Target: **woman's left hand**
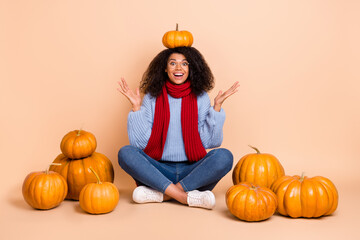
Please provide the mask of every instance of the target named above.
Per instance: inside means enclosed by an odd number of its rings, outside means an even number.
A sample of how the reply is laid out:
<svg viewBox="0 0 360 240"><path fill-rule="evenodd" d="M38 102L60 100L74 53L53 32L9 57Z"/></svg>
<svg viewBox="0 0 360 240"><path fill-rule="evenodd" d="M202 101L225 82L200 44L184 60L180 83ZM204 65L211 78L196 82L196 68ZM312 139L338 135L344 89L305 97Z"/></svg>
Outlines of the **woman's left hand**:
<svg viewBox="0 0 360 240"><path fill-rule="evenodd" d="M219 112L224 101L230 96L238 91L238 87L240 86L239 82L235 82L228 90L223 93L222 91L219 91L218 95L215 97L214 102L214 107L213 107L215 111Z"/></svg>

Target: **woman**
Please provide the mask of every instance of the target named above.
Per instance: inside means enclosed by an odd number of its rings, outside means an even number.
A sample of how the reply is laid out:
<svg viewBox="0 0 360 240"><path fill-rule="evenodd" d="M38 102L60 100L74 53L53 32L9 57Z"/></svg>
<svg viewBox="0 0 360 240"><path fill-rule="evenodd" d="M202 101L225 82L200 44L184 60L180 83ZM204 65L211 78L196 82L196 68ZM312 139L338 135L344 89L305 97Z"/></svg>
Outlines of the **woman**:
<svg viewBox="0 0 360 240"><path fill-rule="evenodd" d="M164 50L155 57L144 74L141 84L141 88L145 94L142 101L139 88L132 92L123 77L120 82L118 90L132 103L132 109L128 117L128 133L130 144L120 149L118 156L119 164L128 174L134 178L138 186L133 193L133 200L138 203L161 202L172 199L190 206L211 209L215 206L215 197L211 191L224 175L232 169L233 157L230 151L220 148L212 150L207 153L205 149L219 147L222 141L222 129L225 118L225 113L221 107L225 99L237 92L239 85L237 81L227 92L219 92L214 101L214 106L210 106L210 100L207 92L213 88L214 78L211 71L200 52L192 47L178 47Z"/></svg>

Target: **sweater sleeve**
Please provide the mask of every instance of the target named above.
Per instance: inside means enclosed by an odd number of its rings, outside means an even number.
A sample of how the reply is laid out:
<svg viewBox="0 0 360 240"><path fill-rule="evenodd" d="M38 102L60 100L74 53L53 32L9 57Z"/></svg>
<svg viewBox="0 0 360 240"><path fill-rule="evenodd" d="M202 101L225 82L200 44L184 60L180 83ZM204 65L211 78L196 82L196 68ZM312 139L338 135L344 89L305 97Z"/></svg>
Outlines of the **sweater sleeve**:
<svg viewBox="0 0 360 240"><path fill-rule="evenodd" d="M205 149L217 147L221 145L223 138L223 127L225 120L225 111L221 108L220 113L214 110L210 103L210 99L207 93L204 93L198 97L199 119L199 132L201 140Z"/></svg>
<svg viewBox="0 0 360 240"><path fill-rule="evenodd" d="M130 145L143 149L146 147L151 134L151 131L153 123L153 116L154 116L153 112L155 108L155 99L148 94L146 94L143 99L141 109L135 112L131 111L128 116L127 127L128 134Z"/></svg>

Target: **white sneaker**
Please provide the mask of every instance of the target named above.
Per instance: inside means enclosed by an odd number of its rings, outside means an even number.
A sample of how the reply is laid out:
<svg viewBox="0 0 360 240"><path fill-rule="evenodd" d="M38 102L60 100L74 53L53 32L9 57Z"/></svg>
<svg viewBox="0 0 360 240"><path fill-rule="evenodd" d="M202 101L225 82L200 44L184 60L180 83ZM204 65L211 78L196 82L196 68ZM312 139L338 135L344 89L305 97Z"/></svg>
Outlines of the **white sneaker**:
<svg viewBox="0 0 360 240"><path fill-rule="evenodd" d="M192 190L194 191L189 191L188 194L187 201L189 206L194 207L199 207L209 209L213 209L215 206L215 198L214 194L210 191L209 190L201 192L197 190Z"/></svg>
<svg viewBox="0 0 360 240"><path fill-rule="evenodd" d="M134 202L139 203L159 202L163 202L163 193L145 186L140 186L134 189L132 197Z"/></svg>

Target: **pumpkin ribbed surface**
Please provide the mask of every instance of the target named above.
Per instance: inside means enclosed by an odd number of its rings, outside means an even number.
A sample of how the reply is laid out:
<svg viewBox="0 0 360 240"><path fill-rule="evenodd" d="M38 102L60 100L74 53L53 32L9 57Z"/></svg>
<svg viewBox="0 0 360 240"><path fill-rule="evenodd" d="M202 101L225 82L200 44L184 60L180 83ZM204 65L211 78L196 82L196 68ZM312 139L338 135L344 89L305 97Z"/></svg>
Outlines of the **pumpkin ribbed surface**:
<svg viewBox="0 0 360 240"><path fill-rule="evenodd" d="M64 178L59 174L55 172L49 171L51 172L35 172L28 174L23 183L22 189L22 193L25 200L30 206L36 209L49 209L53 208L57 206L64 200L67 193L67 184Z"/></svg>
<svg viewBox="0 0 360 240"><path fill-rule="evenodd" d="M95 136L91 133L83 130L75 130L66 134L63 138L60 144L60 148L63 154L67 157L71 159L78 159L90 156L90 155L96 150L97 144Z"/></svg>
<svg viewBox="0 0 360 240"><path fill-rule="evenodd" d="M81 190L86 184L96 182L97 180L93 173L90 170L90 166L98 173L99 177L102 182L114 182L114 171L113 166L110 160L104 155L100 153L94 152L92 155L86 158L74 160L67 158L64 154L60 154L54 161L54 163L61 163L61 166L51 166L50 170L57 172L63 176L66 180L68 185L68 193L65 199L79 200L79 195Z"/></svg>
<svg viewBox="0 0 360 240"><path fill-rule="evenodd" d="M119 200L119 194L118 190L114 184L107 182L101 183L91 183L86 185L81 191L79 199L79 203L82 209L87 212L93 214L99 214L111 212L116 207Z"/></svg>
<svg viewBox="0 0 360 240"><path fill-rule="evenodd" d="M235 184L242 182L246 182L253 183L257 185L267 187L269 188L274 181L281 177L285 175L284 169L278 159L274 156L270 154L261 153L255 148L258 153L248 154L242 157L239 161L234 168L232 176L233 182Z"/></svg>
<svg viewBox="0 0 360 240"><path fill-rule="evenodd" d="M277 206L277 201L276 196L269 188L257 186L253 184L243 182L233 186L227 191L226 196L226 203L228 208L233 215L242 220L249 221L259 221L264 220L270 217L275 213Z"/></svg>
<svg viewBox="0 0 360 240"><path fill-rule="evenodd" d="M315 217L319 217L325 215L329 215L336 210L338 203L338 193L334 184L328 179L324 177L318 176L310 178L296 175L294 176L284 176L272 184L271 189L274 191L278 198L278 212L283 215L295 218L302 217L310 218Z"/></svg>
<svg viewBox="0 0 360 240"><path fill-rule="evenodd" d="M178 25L176 25L176 30L174 31L169 31L165 33L162 39L163 45L168 48L183 47L191 47L191 46L193 42L193 37L191 33L187 31L178 31Z"/></svg>

